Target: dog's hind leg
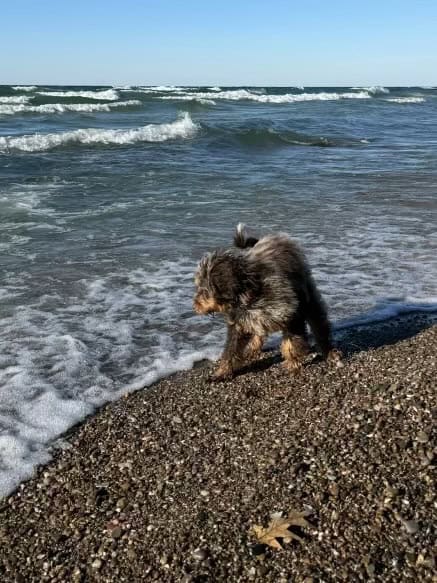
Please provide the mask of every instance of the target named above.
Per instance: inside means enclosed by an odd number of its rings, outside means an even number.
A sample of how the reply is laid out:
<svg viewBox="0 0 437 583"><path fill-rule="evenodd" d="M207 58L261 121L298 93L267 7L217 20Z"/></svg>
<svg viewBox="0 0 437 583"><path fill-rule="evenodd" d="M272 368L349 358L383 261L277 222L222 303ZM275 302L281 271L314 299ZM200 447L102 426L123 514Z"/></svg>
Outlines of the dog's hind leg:
<svg viewBox="0 0 437 583"><path fill-rule="evenodd" d="M321 351L324 358L330 361L334 362L341 366L341 352L337 350L333 347L332 334L331 326L329 321L326 307L322 298L312 278L308 287L309 294L306 311L306 317L312 331L317 344Z"/></svg>
<svg viewBox="0 0 437 583"><path fill-rule="evenodd" d="M304 319L300 317L295 317L289 324L284 332L281 346L281 350L284 360L284 365L289 371L294 372L298 371L303 365L305 359L309 352L309 348Z"/></svg>
<svg viewBox="0 0 437 583"><path fill-rule="evenodd" d="M259 335L253 335L247 345L245 351L245 356L248 360L252 360L257 358L260 354L266 337Z"/></svg>

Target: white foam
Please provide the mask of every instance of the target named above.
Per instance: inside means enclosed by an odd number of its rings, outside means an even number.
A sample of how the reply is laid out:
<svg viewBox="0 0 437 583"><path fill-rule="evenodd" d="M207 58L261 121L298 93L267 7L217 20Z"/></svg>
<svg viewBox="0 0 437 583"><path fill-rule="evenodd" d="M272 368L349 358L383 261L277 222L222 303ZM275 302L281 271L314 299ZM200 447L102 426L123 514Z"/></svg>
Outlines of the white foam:
<svg viewBox="0 0 437 583"><path fill-rule="evenodd" d="M7 152L13 150L28 152L40 152L49 150L57 147L78 144L88 145L99 144L106 145L110 144L123 145L139 142L161 142L173 139L192 137L198 129L198 125L192 121L188 113L184 114L172 123L152 124L137 128L124 130L89 128L58 133L25 135L18 137L12 136L0 137L0 151Z"/></svg>
<svg viewBox="0 0 437 583"><path fill-rule="evenodd" d="M37 86L33 85L29 85L23 86L17 85L19 86L13 86L12 89L16 91L29 92L31 92L37 89Z"/></svg>
<svg viewBox="0 0 437 583"><path fill-rule="evenodd" d="M101 112L109 112L115 108L119 108L142 105L140 100L127 100L118 102L103 104L90 103L72 104L61 104L57 103L49 104L44 104L36 106L22 105L0 105L0 115L8 115L32 113L43 114L50 114L72 112L86 113Z"/></svg>
<svg viewBox="0 0 437 583"><path fill-rule="evenodd" d="M244 89L234 90L222 91L214 93L214 100L220 99L234 101L246 100L264 103L271 103L280 104L311 101L323 101L347 99L368 99L372 96L366 91L356 92L345 92L341 93L333 92L304 93L298 94L260 94ZM209 99L212 95L207 92L192 92L183 94L185 98ZM173 99L175 96L159 96L158 99Z"/></svg>
<svg viewBox="0 0 437 583"><path fill-rule="evenodd" d="M426 101L425 98L421 97L399 97L395 98L388 98L384 101L402 104L409 103L421 103Z"/></svg>
<svg viewBox="0 0 437 583"><path fill-rule="evenodd" d="M148 385L160 378L178 370L191 368L197 360L217 357L223 334L222 326L211 327L210 322L193 314L191 306L193 263L183 259L179 261L163 261L158 268L150 265L148 270L138 269L79 282L70 298L53 294L41 297L32 305L19 305L13 313L2 318L0 333L0 496L7 494L22 480L30 476L36 464L44 463L50 458L49 447L55 438L103 404L128 392Z"/></svg>
<svg viewBox="0 0 437 583"><path fill-rule="evenodd" d="M0 104L25 104L29 102L33 97L34 96L0 96Z"/></svg>
<svg viewBox="0 0 437 583"><path fill-rule="evenodd" d="M114 101L119 99L119 94L113 88L108 90L92 91L77 90L79 91L39 91L38 94L47 96L56 97L72 97L93 99L102 100Z"/></svg>

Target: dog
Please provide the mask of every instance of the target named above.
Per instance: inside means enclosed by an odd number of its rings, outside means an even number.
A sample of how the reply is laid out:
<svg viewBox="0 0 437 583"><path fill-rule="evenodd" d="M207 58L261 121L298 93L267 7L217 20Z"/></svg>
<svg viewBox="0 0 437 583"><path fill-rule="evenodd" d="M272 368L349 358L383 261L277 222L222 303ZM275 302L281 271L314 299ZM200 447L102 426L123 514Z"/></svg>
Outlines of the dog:
<svg viewBox="0 0 437 583"><path fill-rule="evenodd" d="M265 236L260 239L248 236L245 226L239 223L234 236L234 247L205 254L199 263L195 276L196 289L193 304L194 311L198 314L222 313L227 325L227 338L219 365L212 378L216 380L231 379L244 362L258 357L268 334L281 331L283 335L281 349L285 365L289 371L296 372L302 367L309 352L306 324L308 323L324 358L341 366L341 353L333 347L331 329L326 307L318 290L302 250L288 235L282 233Z"/></svg>

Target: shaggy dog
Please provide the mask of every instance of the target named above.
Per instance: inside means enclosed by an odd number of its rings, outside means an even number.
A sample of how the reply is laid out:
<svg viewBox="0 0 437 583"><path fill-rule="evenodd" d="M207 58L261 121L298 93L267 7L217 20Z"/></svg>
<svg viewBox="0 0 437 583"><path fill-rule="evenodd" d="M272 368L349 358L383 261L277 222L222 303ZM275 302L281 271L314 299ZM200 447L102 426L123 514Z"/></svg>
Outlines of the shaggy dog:
<svg viewBox="0 0 437 583"><path fill-rule="evenodd" d="M201 260L195 276L196 291L193 304L195 312L199 314L222 313L227 324L227 340L218 368L212 377L216 380L231 378L244 361L256 357L260 353L265 339L269 334L280 331L283 335L281 350L286 366L290 371L296 371L302 366L309 351L306 328L307 322L324 357L341 365L339 352L332 347L331 329L325 305L318 291L303 253L294 241L284 234L265 236L259 240L247 236L244 226L239 223L234 238L234 248L207 253Z"/></svg>

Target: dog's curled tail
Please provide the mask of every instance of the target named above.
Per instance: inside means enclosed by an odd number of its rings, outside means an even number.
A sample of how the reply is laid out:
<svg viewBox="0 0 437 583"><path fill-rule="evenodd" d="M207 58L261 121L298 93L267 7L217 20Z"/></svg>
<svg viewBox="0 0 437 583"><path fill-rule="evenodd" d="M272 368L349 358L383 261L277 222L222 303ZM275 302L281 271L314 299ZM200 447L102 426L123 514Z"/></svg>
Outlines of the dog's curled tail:
<svg viewBox="0 0 437 583"><path fill-rule="evenodd" d="M238 248L243 249L253 247L259 241L254 237L249 236L247 232L247 227L243 223L239 223L236 228L234 236L234 245Z"/></svg>

